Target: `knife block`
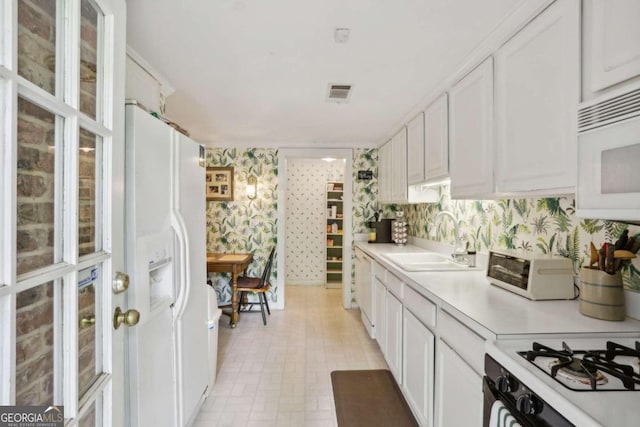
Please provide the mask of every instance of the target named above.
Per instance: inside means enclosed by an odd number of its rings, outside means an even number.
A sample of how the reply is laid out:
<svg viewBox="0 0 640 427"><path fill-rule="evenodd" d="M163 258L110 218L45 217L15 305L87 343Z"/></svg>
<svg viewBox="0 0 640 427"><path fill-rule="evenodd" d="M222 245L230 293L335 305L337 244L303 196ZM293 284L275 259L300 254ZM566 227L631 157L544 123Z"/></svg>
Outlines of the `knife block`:
<svg viewBox="0 0 640 427"><path fill-rule="evenodd" d="M612 275L598 269L594 269L583 267L580 272L580 290L579 309L581 314L598 319L616 321L622 321L625 317L625 300L621 273L619 271Z"/></svg>

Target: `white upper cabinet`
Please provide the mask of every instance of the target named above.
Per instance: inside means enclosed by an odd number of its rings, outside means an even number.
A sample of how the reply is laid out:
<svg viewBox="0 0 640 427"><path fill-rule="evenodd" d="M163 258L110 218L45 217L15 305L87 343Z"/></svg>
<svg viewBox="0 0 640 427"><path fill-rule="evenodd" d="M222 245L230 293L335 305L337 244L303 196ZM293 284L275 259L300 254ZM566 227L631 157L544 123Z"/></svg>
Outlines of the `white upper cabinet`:
<svg viewBox="0 0 640 427"><path fill-rule="evenodd" d="M407 172L407 128L403 127L392 139L380 148L379 153L379 199L381 203L406 203L408 195Z"/></svg>
<svg viewBox="0 0 640 427"><path fill-rule="evenodd" d="M446 93L435 100L426 110L424 114L424 169L425 181L432 181L446 178L449 174L449 144L448 121L448 98ZM409 154L413 155L410 150Z"/></svg>
<svg viewBox="0 0 640 427"><path fill-rule="evenodd" d="M496 121L496 193L539 192L547 195L554 194L573 193L575 189L577 141L577 125L576 112L580 97L580 3L574 0L558 0L545 10L497 51L495 57L496 97L495 101Z"/></svg>
<svg viewBox="0 0 640 427"><path fill-rule="evenodd" d="M392 190L391 198L394 203L406 203L407 201L408 190L407 177L407 130L405 126L392 138Z"/></svg>
<svg viewBox="0 0 640 427"><path fill-rule="evenodd" d="M472 198L493 193L493 59L489 57L454 86L449 93L449 121L450 125L449 144L451 189L452 198Z"/></svg>
<svg viewBox="0 0 640 427"><path fill-rule="evenodd" d="M418 115L407 124L407 166L408 184L411 185L431 182L449 177L449 145L448 122L448 100L446 92L428 106L425 112Z"/></svg>
<svg viewBox="0 0 640 427"><path fill-rule="evenodd" d="M391 180L392 176L391 171L391 156L392 152L391 145L391 141L389 141L379 148L378 155L378 178L379 200L382 203L389 203L391 198Z"/></svg>
<svg viewBox="0 0 640 427"><path fill-rule="evenodd" d="M421 112L407 124L407 151L408 155L407 162L407 179L409 185L418 184L424 182L425 178L425 169L424 165L425 153L425 142L424 113Z"/></svg>
<svg viewBox="0 0 640 427"><path fill-rule="evenodd" d="M640 75L640 0L586 0L584 6L584 30L585 60L584 64L586 68L585 82L591 92L597 92L629 79Z"/></svg>

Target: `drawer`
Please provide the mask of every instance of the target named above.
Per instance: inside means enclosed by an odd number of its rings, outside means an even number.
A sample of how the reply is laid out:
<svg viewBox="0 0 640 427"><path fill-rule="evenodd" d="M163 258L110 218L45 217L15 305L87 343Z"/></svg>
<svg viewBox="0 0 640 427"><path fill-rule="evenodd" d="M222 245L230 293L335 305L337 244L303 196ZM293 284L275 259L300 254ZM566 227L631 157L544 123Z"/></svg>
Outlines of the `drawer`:
<svg viewBox="0 0 640 427"><path fill-rule="evenodd" d="M417 318L426 326L432 329L435 328L436 322L436 305L432 302L408 286L404 286L404 296L402 299L404 306Z"/></svg>
<svg viewBox="0 0 640 427"><path fill-rule="evenodd" d="M485 340L445 311L441 310L438 321L438 327L440 338L444 341L468 364L480 375L483 375L484 369Z"/></svg>
<svg viewBox="0 0 640 427"><path fill-rule="evenodd" d="M386 286L388 291L392 293L395 297L401 301L403 300L403 291L404 283L398 278L391 273L387 271L387 281Z"/></svg>
<svg viewBox="0 0 640 427"><path fill-rule="evenodd" d="M374 276L378 278L380 282L386 285L387 279L387 270L381 265L376 262L373 262L373 272Z"/></svg>

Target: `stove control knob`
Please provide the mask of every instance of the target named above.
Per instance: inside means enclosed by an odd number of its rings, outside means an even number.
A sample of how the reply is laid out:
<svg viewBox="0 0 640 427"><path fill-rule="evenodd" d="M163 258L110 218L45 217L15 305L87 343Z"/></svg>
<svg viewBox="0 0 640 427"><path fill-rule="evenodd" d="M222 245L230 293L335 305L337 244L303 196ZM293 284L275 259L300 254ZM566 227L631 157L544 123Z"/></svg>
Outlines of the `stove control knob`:
<svg viewBox="0 0 640 427"><path fill-rule="evenodd" d="M508 393L516 391L518 386L516 381L512 376L508 374L504 374L497 378L497 387L500 392L504 393Z"/></svg>
<svg viewBox="0 0 640 427"><path fill-rule="evenodd" d="M519 396L516 402L516 406L519 411L524 414L529 415L533 415L539 413L542 409L539 401L534 395L530 394L524 394Z"/></svg>

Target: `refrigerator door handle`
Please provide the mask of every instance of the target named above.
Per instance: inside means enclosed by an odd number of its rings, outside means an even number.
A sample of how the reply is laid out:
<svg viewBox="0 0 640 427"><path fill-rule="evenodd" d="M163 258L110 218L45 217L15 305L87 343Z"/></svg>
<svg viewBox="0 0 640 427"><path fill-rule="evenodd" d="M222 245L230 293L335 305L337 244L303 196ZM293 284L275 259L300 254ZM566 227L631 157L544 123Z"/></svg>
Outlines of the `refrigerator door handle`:
<svg viewBox="0 0 640 427"><path fill-rule="evenodd" d="M178 246L176 252L179 259L180 270L178 286L176 290L176 297L174 305L174 314L175 318L181 317L186 307L190 292L190 263L189 254L187 248L189 247L188 236L184 220L179 212L174 210L171 217L171 221L178 240Z"/></svg>

